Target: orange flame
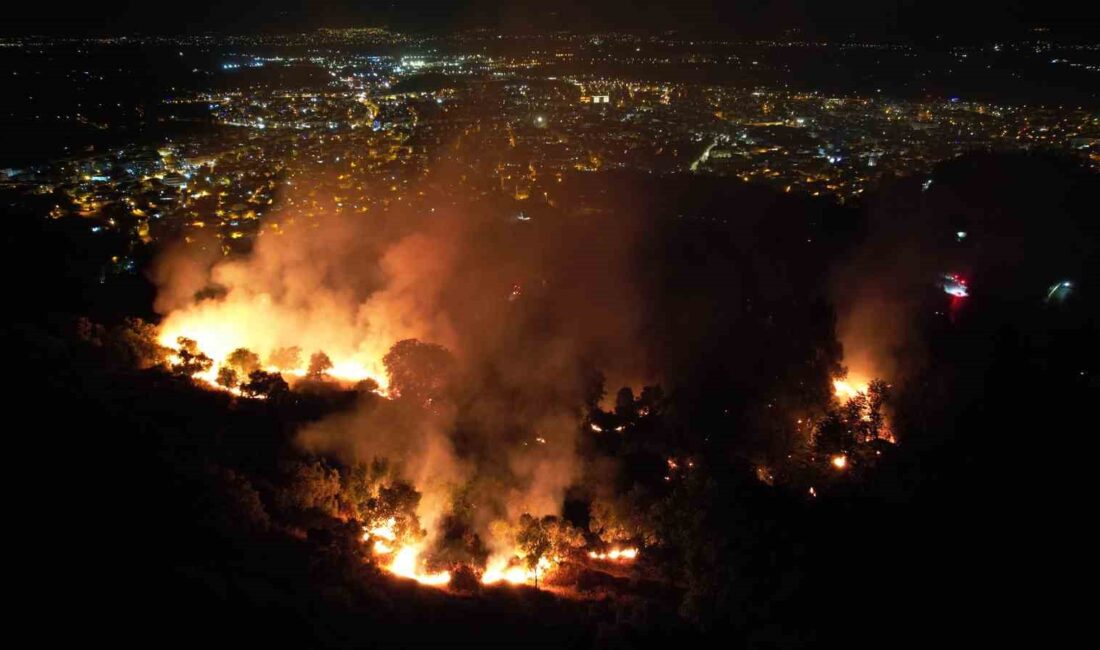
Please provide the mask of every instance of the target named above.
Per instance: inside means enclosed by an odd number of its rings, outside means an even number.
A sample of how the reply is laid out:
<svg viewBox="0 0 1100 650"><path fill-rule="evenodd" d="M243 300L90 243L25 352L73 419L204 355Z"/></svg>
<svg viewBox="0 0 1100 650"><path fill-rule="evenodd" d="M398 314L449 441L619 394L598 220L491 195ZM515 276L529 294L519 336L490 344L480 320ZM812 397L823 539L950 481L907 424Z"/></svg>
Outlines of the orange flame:
<svg viewBox="0 0 1100 650"><path fill-rule="evenodd" d="M395 575L415 580L420 583L431 586L443 586L449 584L452 575L447 570L434 573L423 571L419 559L420 547L416 545L403 545L395 551L393 543L397 541L395 531L396 520L392 517L384 521L364 528L363 542L374 540L372 550L376 556L393 556L392 560L382 568Z"/></svg>
<svg viewBox="0 0 1100 650"><path fill-rule="evenodd" d="M530 569L520 563L520 558L517 554L511 557L501 556L491 558L482 577L482 583L488 585L504 582L515 585L525 584L530 582L534 582L536 578L543 578L555 569L560 561L560 558L552 558L543 557L539 559L536 568Z"/></svg>
<svg viewBox="0 0 1100 650"><path fill-rule="evenodd" d="M845 379L834 379L833 383L835 395L839 398L848 400L854 398L860 393L865 393L869 387L866 383Z"/></svg>

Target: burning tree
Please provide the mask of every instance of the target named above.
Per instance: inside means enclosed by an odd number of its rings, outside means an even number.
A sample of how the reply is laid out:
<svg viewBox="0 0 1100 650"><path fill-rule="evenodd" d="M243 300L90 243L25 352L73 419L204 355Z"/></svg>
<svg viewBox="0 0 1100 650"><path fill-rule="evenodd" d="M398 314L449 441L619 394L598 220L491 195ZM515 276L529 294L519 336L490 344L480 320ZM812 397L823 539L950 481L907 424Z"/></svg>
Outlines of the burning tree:
<svg viewBox="0 0 1100 650"><path fill-rule="evenodd" d="M177 338L178 350L175 356L175 361L172 365L172 370L178 374L191 376L209 371L213 364L213 360L199 350L197 342L185 337Z"/></svg>
<svg viewBox="0 0 1100 650"><path fill-rule="evenodd" d="M838 406L830 407L814 433L814 447L820 451L827 453L843 453L851 451L858 445L889 437L884 410L889 395L889 387L884 381L876 379L870 382L865 391L859 391L847 398Z"/></svg>
<svg viewBox="0 0 1100 650"><path fill-rule="evenodd" d="M234 350L226 357L224 365L229 367L236 371L239 377L248 377L255 371L260 369L260 359L259 355L245 348L241 347Z"/></svg>
<svg viewBox="0 0 1100 650"><path fill-rule="evenodd" d="M333 368L333 363L328 355L322 351L318 351L311 355L306 375L312 379L319 379L327 372Z"/></svg>
<svg viewBox="0 0 1100 650"><path fill-rule="evenodd" d="M370 528L384 527L391 541L414 542L423 538L425 532L421 529L417 511L422 496L411 484L397 477L393 467L384 459L376 458L371 464L360 463L353 466L341 476L342 492L345 500L350 507L354 517Z"/></svg>
<svg viewBox="0 0 1100 650"><path fill-rule="evenodd" d="M565 520L555 516L535 517L525 513L519 519L515 536L516 548L520 553L527 568L534 573L535 586L538 587L539 570L548 568L559 561L564 557L585 545L582 533Z"/></svg>

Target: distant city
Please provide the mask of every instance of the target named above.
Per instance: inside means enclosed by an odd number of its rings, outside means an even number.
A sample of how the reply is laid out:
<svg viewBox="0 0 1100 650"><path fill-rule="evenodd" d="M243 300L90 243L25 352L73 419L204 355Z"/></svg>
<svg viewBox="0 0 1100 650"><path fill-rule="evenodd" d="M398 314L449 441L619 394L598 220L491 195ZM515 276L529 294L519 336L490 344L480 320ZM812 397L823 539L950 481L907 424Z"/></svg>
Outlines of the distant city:
<svg viewBox="0 0 1100 650"><path fill-rule="evenodd" d="M587 172L625 170L651 174L701 174L766 184L784 192L851 202L889 179L926 175L938 163L974 151L1058 150L1100 171L1100 118L1095 97L1031 99L1048 89L1050 75L1081 75L1093 81L1100 72L1100 46L1035 41L946 47L934 52L898 44L773 41L742 43L681 41L668 36L555 34L525 39L480 31L439 38L414 38L379 28L323 30L291 36L65 39L22 37L0 41L5 77L51 99L7 105L9 121L25 131L71 129L75 135L51 159L7 164L0 172L0 189L50 202L48 216L80 215L93 232L118 231L146 243L212 231L228 253L246 246L262 229L279 227L260 218L279 207L299 215L385 211L394 206L432 208L437 200L420 180L443 174L471 196L504 200L517 216L558 203L563 180ZM149 98L127 87L134 66L151 66L179 81ZM950 93L953 76L1002 80L966 97ZM829 58L868 72L856 80L812 73ZM309 189L280 196L280 189L309 178ZM84 146L81 137L117 135L106 144ZM118 86L127 102L102 101ZM895 80L889 88L876 87L878 75ZM120 257L121 269L132 269L132 261Z"/></svg>

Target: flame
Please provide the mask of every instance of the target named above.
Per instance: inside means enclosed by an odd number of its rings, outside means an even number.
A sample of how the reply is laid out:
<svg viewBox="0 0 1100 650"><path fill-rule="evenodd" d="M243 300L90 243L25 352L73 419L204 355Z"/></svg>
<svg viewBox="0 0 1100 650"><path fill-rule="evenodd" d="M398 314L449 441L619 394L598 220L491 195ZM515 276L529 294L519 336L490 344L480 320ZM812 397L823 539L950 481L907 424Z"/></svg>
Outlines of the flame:
<svg viewBox="0 0 1100 650"><path fill-rule="evenodd" d="M395 547L392 543L398 540L395 532L396 520L391 517L385 521L364 527L363 542L374 540L372 550L376 556L384 556L393 555L393 559L382 568L396 575L415 580L420 583L431 586L443 586L449 584L451 577L449 570L433 573L422 571L419 556L421 549L419 545L403 545L395 551Z"/></svg>
<svg viewBox="0 0 1100 650"><path fill-rule="evenodd" d="M841 454L832 457L830 461L833 466L839 470L843 470L847 468L848 461L845 455Z"/></svg>
<svg viewBox="0 0 1100 650"><path fill-rule="evenodd" d="M868 383L854 380L844 379L834 379L833 383L835 395L839 398L846 399L851 399L855 397L860 393L865 393L868 389Z"/></svg>
<svg viewBox="0 0 1100 650"><path fill-rule="evenodd" d="M195 341L199 352L211 358L213 362L209 370L193 374L192 378L214 389L226 391L238 396L246 396L238 387L229 388L216 383L219 370L227 365L226 359L231 352L242 347L257 353L262 358L270 354L273 350L260 347L250 348L244 339L226 335L222 328L202 329L188 329L162 328L158 338L158 344L175 351L165 359L170 365L179 362L178 349L178 339L182 337ZM344 383L354 383L368 379L375 381L379 388L375 391L382 396L387 396L388 380L380 355L376 360L369 362L352 357L346 358L332 358L333 366L322 373L327 377ZM263 368L266 372L281 374L284 378L303 378L307 376L306 368L285 368L273 365L268 365ZM240 377L243 384L248 378Z"/></svg>
<svg viewBox="0 0 1100 650"><path fill-rule="evenodd" d="M515 585L524 584L535 581L537 577L543 578L555 569L560 562L560 558L552 558L543 557L539 559L536 568L530 569L521 563L521 558L517 555L501 556L491 558L482 576L482 583L488 585L504 582Z"/></svg>
<svg viewBox="0 0 1100 650"><path fill-rule="evenodd" d="M615 561L624 560L628 561L636 559L638 555L638 549L634 548L614 548L606 552L601 552L589 551L589 557L593 559L604 560L611 560Z"/></svg>
<svg viewBox="0 0 1100 650"><path fill-rule="evenodd" d="M433 586L440 586L447 585L451 579L450 571L443 571L435 573L425 573L420 570L419 554L420 548L413 546L404 546L395 554L393 561L385 568L392 573L402 577L413 579L422 584Z"/></svg>

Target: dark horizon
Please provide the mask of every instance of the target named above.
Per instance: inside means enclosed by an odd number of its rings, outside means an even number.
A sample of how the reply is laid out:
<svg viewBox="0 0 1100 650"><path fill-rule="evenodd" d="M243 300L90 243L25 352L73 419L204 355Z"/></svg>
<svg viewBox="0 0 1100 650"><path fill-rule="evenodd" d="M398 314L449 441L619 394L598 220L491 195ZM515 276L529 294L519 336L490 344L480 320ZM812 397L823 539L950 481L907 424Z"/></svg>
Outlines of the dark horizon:
<svg viewBox="0 0 1100 650"><path fill-rule="evenodd" d="M332 0L317 3L306 0L279 0L260 7L238 0L180 5L140 3L131 0L110 6L66 7L48 3L21 6L10 11L1 32L11 35L88 36L135 34L174 35L201 33L280 33L309 31L321 28L386 27L403 31L432 33L479 28L495 29L507 33L542 33L558 30L576 31L639 30L650 32L678 31L690 34L746 38L796 35L815 38L854 37L920 41L940 37L958 40L1022 37L1044 28L1054 35L1070 34L1080 38L1094 38L1100 26L1092 17L1083 17L1078 3L1016 0L1005 2L952 3L945 0L894 0L887 2L850 0L825 6L806 0L786 0L778 3L756 0L734 3L706 0L683 3L667 1L643 3L623 0L593 6L573 0L555 3L524 1L500 5L482 0L415 0L411 2Z"/></svg>

